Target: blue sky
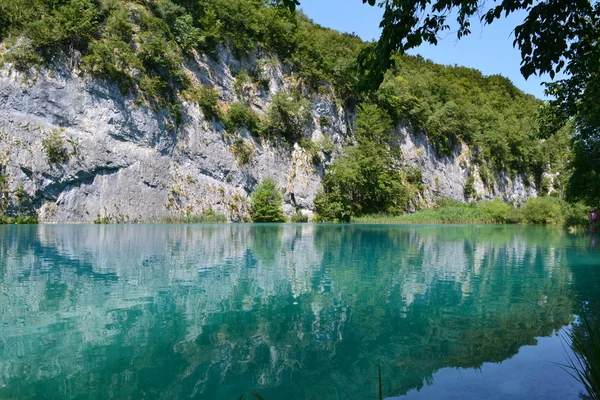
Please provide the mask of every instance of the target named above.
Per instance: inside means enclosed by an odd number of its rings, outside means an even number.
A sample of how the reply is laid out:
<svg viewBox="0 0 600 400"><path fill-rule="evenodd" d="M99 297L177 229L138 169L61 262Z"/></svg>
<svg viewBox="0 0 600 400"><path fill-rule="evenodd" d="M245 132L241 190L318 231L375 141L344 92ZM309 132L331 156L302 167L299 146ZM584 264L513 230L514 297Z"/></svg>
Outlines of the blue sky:
<svg viewBox="0 0 600 400"><path fill-rule="evenodd" d="M539 98L544 98L544 88L539 83L550 80L549 76L538 77L532 76L526 81L520 73L520 51L512 47L513 39L512 32L517 25L523 21L525 13L521 12L499 20L490 25L484 26L476 20L472 21L472 34L458 41L455 35L449 33L439 41L437 46L424 45L409 52L411 54L419 54L438 63L451 65L455 64L474 68L480 70L484 75L501 74L508 78L518 87L525 92L532 94ZM301 0L301 9L318 24L344 32L353 32L366 40L378 39L379 35L379 25L382 13L382 9L363 4L361 0Z"/></svg>

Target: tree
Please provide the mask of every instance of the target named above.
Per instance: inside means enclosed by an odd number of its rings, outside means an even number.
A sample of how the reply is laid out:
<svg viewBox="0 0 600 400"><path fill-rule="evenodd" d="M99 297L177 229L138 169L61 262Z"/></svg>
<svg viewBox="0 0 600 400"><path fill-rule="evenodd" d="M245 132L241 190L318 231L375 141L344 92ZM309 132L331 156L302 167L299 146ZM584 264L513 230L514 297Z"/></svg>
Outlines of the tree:
<svg viewBox="0 0 600 400"><path fill-rule="evenodd" d="M451 30L450 20L455 17L457 25L451 28L456 29L458 38L470 34L471 19L477 15L484 24L489 24L516 11L525 10L528 14L523 23L515 27L514 45L521 51L521 72L524 77L547 74L553 79L559 71L565 71L567 78L547 84L547 92L556 98L550 102L555 116L554 121L563 124L573 120L576 131L572 138L576 157L568 192L571 198L600 202L600 193L594 184L589 186L588 181L599 179L600 173L600 120L600 106L597 100L600 91L600 2L588 0L500 0L493 5L477 0L389 0L378 4L385 9L381 23L382 33L378 42L365 48L359 56L358 64L363 72L362 89L371 89L380 85L386 72L393 63L393 52L403 53L426 42L436 45L441 32ZM291 0L283 2L292 9L298 4ZM377 0L361 0L374 6Z"/></svg>
<svg viewBox="0 0 600 400"><path fill-rule="evenodd" d="M329 221L349 222L352 217L372 213L397 213L407 211L409 196L403 184L401 172L395 161L397 157L393 141L393 124L389 116L375 105L367 103L359 108L355 129L356 145L348 148L345 153L330 166L323 180L323 191L318 194L315 200L315 208L320 218Z"/></svg>
<svg viewBox="0 0 600 400"><path fill-rule="evenodd" d="M283 198L276 185L275 181L270 178L265 178L258 186L251 197L250 212L251 217L254 222L285 222L285 219L282 206Z"/></svg>
<svg viewBox="0 0 600 400"><path fill-rule="evenodd" d="M471 18L477 15L483 23L490 24L495 20L519 10L527 10L529 13L524 22L515 28L515 42L522 54L522 73L526 78L533 74L549 73L552 78L567 65L568 72L570 63L587 47L598 45L592 39L597 37L600 14L600 3L584 0L550 0L546 1L532 0L503 0L493 7L486 8L486 3L478 0L388 0L379 4L384 10L381 23L382 33L378 42L362 54L363 66L372 68L381 82L384 73L392 63L391 55L395 52L403 53L426 42L436 45L441 32L451 29L449 21L453 12L456 16L456 31L458 38L470 34ZM361 0L374 6L377 0ZM286 1L286 5L296 8Z"/></svg>

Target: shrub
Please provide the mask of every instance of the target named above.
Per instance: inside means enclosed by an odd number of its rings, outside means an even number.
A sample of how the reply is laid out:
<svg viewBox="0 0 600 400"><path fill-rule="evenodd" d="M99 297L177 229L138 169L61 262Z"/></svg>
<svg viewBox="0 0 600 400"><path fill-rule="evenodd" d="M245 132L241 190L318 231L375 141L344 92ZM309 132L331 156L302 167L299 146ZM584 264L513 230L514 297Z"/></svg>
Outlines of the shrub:
<svg viewBox="0 0 600 400"><path fill-rule="evenodd" d="M240 165L244 165L248 164L252 161L253 157L253 148L248 144L241 138L237 138L234 142L231 149L232 152L236 157Z"/></svg>
<svg viewBox="0 0 600 400"><path fill-rule="evenodd" d="M264 128L264 132L274 137L281 137L289 143L292 144L299 141L302 137L305 126L310 117L309 102L305 99L299 97L299 94L280 91L273 97L272 101L267 110Z"/></svg>
<svg viewBox="0 0 600 400"><path fill-rule="evenodd" d="M416 189L417 193L422 192L424 188L423 183L423 172L422 167L418 166L412 166L410 165L403 168L404 175L407 183L411 186Z"/></svg>
<svg viewBox="0 0 600 400"><path fill-rule="evenodd" d="M499 199L494 199L490 201L484 201L478 204L477 203L477 208L485 214L489 215L490 221L497 223L506 223L517 222L514 219L513 207L503 201Z"/></svg>
<svg viewBox="0 0 600 400"><path fill-rule="evenodd" d="M30 68L39 66L44 62L36 51L30 40L23 38L8 46L8 50L2 56L0 64L5 62L10 64L20 71L26 71Z"/></svg>
<svg viewBox="0 0 600 400"><path fill-rule="evenodd" d="M465 182L464 191L464 195L466 199L470 198L475 194L474 177L470 172Z"/></svg>
<svg viewBox="0 0 600 400"><path fill-rule="evenodd" d="M38 219L37 215L23 215L13 218L11 223L16 224L36 224L38 223Z"/></svg>
<svg viewBox="0 0 600 400"><path fill-rule="evenodd" d="M19 224L17 225L26 224L36 224L38 223L38 219L37 215L22 215L12 218L14 217L9 217L1 213L0 214L0 225L5 224Z"/></svg>
<svg viewBox="0 0 600 400"><path fill-rule="evenodd" d="M234 90L238 97L242 98L246 96L246 86L251 83L251 79L248 72L244 69L238 71L235 75Z"/></svg>
<svg viewBox="0 0 600 400"><path fill-rule="evenodd" d="M219 91L215 88L211 88L201 85L197 85L185 90L182 95L185 99L199 105L206 119L221 119L221 112L218 104L219 98Z"/></svg>
<svg viewBox="0 0 600 400"><path fill-rule="evenodd" d="M569 228L582 229L589 229L589 223L587 214L590 208L583 204L579 203L566 204L564 223L565 227Z"/></svg>
<svg viewBox="0 0 600 400"><path fill-rule="evenodd" d="M193 16L186 14L175 20L174 28L176 39L184 51L190 51L204 43L204 39L201 32L193 23Z"/></svg>
<svg viewBox="0 0 600 400"><path fill-rule="evenodd" d="M299 210L295 210L297 211L290 217L291 222L296 223L304 223L308 222L309 219L308 216L303 213Z"/></svg>
<svg viewBox="0 0 600 400"><path fill-rule="evenodd" d="M227 130L231 131L245 128L252 134L258 136L260 135L260 118L257 113L248 106L238 102L236 102L231 104L224 121Z"/></svg>
<svg viewBox="0 0 600 400"><path fill-rule="evenodd" d="M319 119L319 124L322 128L326 128L331 126L332 122L330 117L328 116L320 116Z"/></svg>
<svg viewBox="0 0 600 400"><path fill-rule="evenodd" d="M409 204L409 194L403 183L403 175L395 164L395 154L392 148L392 139L393 125L386 113L372 104L365 104L359 109L355 131L358 144L347 148L344 154L333 162L323 178L323 190L316 195L315 208L320 220L349 222L350 218L373 213L388 213L395 214L405 212Z"/></svg>
<svg viewBox="0 0 600 400"><path fill-rule="evenodd" d="M61 136L58 130L53 130L47 137L42 140L42 146L45 153L50 163L60 163L65 162L69 159L69 154L65 146L65 142Z"/></svg>
<svg viewBox="0 0 600 400"><path fill-rule="evenodd" d="M108 39L105 38L92 42L89 47L89 53L83 57L82 62L83 69L95 75L118 83L122 93L128 93L134 85L134 78L128 73L136 71L143 71L142 63L132 50L129 44L117 39Z"/></svg>
<svg viewBox="0 0 600 400"><path fill-rule="evenodd" d="M540 181L539 184L539 192L538 190L539 195L544 196L548 195L552 186L552 178L549 176L543 176Z"/></svg>
<svg viewBox="0 0 600 400"><path fill-rule="evenodd" d="M525 222L536 224L553 224L558 225L564 223L565 214L564 212L566 204L562 199L551 197L542 197L538 198L531 198L527 200L521 211Z"/></svg>
<svg viewBox="0 0 600 400"><path fill-rule="evenodd" d="M283 201L283 197L277 188L274 180L270 178L265 178L258 186L252 195L249 209L251 217L254 222L285 222L282 205Z"/></svg>
<svg viewBox="0 0 600 400"><path fill-rule="evenodd" d="M227 223L227 217L222 214L217 214L212 208L208 208L203 210L200 214L189 214L166 216L157 221L158 223L173 224L189 224L212 223Z"/></svg>

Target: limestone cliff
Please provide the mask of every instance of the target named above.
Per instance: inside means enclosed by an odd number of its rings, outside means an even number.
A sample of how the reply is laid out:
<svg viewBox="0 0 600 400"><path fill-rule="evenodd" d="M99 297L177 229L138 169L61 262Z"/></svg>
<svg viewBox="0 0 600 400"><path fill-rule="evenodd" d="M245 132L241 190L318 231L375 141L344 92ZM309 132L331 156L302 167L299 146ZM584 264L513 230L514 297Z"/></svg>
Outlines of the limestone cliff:
<svg viewBox="0 0 600 400"><path fill-rule="evenodd" d="M241 134L245 146L251 149L250 161L242 164L235 155L235 148L222 123L205 117L197 105L184 102L181 121L177 127L166 111L156 111L133 95L123 95L115 84L96 79L62 66L25 74L6 67L0 73L0 160L7 182L5 196L14 211L24 201L38 213L40 222L92 222L99 218L114 222L140 222L172 215L199 213L208 209L225 214L232 221L247 220L247 199L258 183L267 176L273 178L284 192L285 212L289 215L297 209L311 216L314 199L327 166L352 140L353 111L339 104L334 93L313 93L304 88L303 94L311 103L311 117L304 130L304 137L316 143L327 137L334 151L323 150L310 154L299 145L278 144L254 137L248 131ZM507 200L520 201L537 193L534 186L525 184L521 176L512 178L499 172L486 188L475 166L470 165L469 150L464 144L451 157L439 157L423 135L398 126L398 134L402 136L402 165L416 165L422 172L423 190L416 202L429 205L438 195L465 201L465 184L473 187L471 198L501 197ZM186 60L185 71L192 80L218 89L223 107L242 96L258 114L264 113L276 92L298 86L294 76L281 63L259 54L240 61L221 47L217 61L204 56ZM234 73L240 69L261 69L269 87L250 86L241 94L236 91ZM43 143L52 136L62 138L68 153L63 161L50 160Z"/></svg>

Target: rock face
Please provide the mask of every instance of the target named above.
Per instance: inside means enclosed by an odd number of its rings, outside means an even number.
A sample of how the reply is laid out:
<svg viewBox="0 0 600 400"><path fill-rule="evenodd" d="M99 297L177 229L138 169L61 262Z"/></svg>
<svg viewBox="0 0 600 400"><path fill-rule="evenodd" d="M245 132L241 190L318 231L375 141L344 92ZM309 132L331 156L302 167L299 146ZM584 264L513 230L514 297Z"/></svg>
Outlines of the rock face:
<svg viewBox="0 0 600 400"><path fill-rule="evenodd" d="M138 101L134 95L123 95L116 85L82 76L76 72L60 69L38 71L34 77L6 68L0 71L0 163L8 180L8 196L15 205L24 194L38 213L40 222L92 222L99 218L114 222L140 222L171 215L196 214L209 209L226 215L232 221L247 220L247 199L258 183L267 176L273 178L284 193L285 211L288 216L298 208L308 215L312 214L313 202L328 164L351 139L352 112L338 105L333 94L304 93L311 102L311 118L304 130L305 139L317 141L327 138L336 150L331 153L317 152L318 161L298 145L278 144L252 137L248 132L240 133L244 143L252 152L251 162L242 164L238 161L232 141L221 122L207 119L196 104L184 103L181 125L175 127L167 111L158 112ZM524 185L522 179L497 174L493 187L485 188L476 170L469 166L468 148L464 147L452 157L439 158L422 134L412 134L400 127L397 132L402 136L403 164L417 166L422 172L424 187L422 201L429 204L437 195L465 201L465 185L470 174L474 176L474 196L491 198L497 196L518 201L536 193L535 188ZM221 49L218 62L199 57L188 61L186 71L192 80L218 89L223 105L240 99L236 91L234 73L242 69L260 69L268 81L268 88L251 87L244 91L244 98L258 114L264 113L276 92L296 86L294 79L279 62L256 56L243 61L237 60L226 51ZM48 138L62 138L67 160L52 161L48 154Z"/></svg>
<svg viewBox="0 0 600 400"><path fill-rule="evenodd" d="M403 155L403 163L420 169L422 174L425 189L423 195L426 204L430 204L438 197L445 197L460 201L471 199L488 199L498 198L515 203L520 203L533 196L537 196L537 191L534 184L526 184L523 175L516 175L513 179L505 171L496 171L489 178L479 170L478 166L471 163L471 150L466 144L461 144L451 157L439 157L434 148L422 133L411 134L406 127L398 127L398 133L401 137L401 147ZM469 181L470 176L472 185L471 194L467 196ZM484 183L485 177L490 181Z"/></svg>

